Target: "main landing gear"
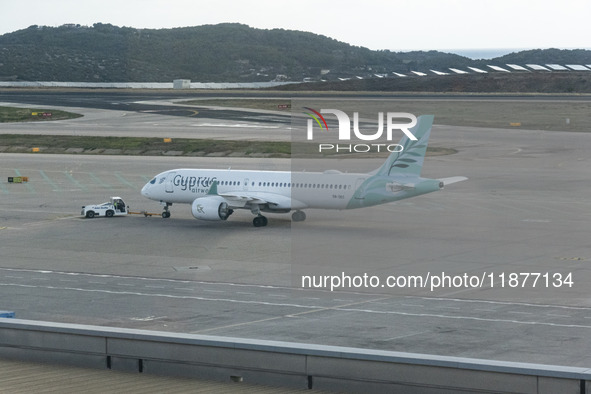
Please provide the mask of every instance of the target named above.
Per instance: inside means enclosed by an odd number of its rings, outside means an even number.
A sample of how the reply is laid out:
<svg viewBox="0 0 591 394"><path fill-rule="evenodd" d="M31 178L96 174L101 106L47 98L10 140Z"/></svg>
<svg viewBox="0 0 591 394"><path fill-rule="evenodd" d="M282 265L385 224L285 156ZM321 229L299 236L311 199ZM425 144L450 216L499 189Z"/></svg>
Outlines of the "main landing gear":
<svg viewBox="0 0 591 394"><path fill-rule="evenodd" d="M305 212L298 210L296 210L292 215L292 220L295 222L300 222L305 220L306 219L306 215Z"/></svg>
<svg viewBox="0 0 591 394"><path fill-rule="evenodd" d="M262 215L259 214L258 216L253 219L253 225L256 227L262 227L267 226L268 221L266 217Z"/></svg>
<svg viewBox="0 0 591 394"><path fill-rule="evenodd" d="M267 218L259 213L253 220L253 225L256 227L262 227L267 226L268 221ZM305 220L306 216L305 212L298 210L292 214L292 220L295 222L300 222Z"/></svg>

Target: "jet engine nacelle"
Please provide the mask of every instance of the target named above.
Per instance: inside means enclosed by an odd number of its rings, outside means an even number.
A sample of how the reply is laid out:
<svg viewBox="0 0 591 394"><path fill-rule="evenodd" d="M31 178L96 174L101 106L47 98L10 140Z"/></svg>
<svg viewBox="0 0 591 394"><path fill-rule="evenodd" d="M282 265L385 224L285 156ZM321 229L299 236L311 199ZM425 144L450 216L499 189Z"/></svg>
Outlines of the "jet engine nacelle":
<svg viewBox="0 0 591 394"><path fill-rule="evenodd" d="M225 199L220 196L209 196L195 199L192 204L192 215L197 219L213 221L226 220L233 212L233 210L229 208Z"/></svg>

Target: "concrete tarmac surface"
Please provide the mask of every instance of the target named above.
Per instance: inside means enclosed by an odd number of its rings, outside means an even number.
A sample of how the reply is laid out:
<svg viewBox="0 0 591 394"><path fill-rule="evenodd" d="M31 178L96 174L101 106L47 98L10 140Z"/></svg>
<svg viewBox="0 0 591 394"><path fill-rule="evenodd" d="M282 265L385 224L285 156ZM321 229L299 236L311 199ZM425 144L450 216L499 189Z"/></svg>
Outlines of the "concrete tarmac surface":
<svg viewBox="0 0 591 394"><path fill-rule="evenodd" d="M591 360L591 297L587 285L590 281L591 185L589 177L588 133L434 126L430 144L458 149L457 155L427 157L423 171L425 177L467 176L470 180L448 186L442 191L393 204L351 211L308 210L306 222L291 223L289 215L270 215L267 228L253 228L251 212L237 211L227 222L205 222L192 219L189 206L173 205L171 219L136 217L81 219L81 205L106 201L111 196L120 195L133 210L161 211L159 204L142 198L139 189L157 173L177 167L283 170L291 168L289 159L198 158L0 154L0 310L14 310L18 318L348 346L455 356L588 367ZM480 283L454 283L438 288L348 288L335 290L303 289L297 279L307 272L375 276L383 280L392 275L462 276L484 278ZM330 167L345 171L370 171L382 161L361 160L357 162L334 160ZM7 176L29 176L27 184L7 184ZM533 277L524 273L540 274L534 286Z"/></svg>

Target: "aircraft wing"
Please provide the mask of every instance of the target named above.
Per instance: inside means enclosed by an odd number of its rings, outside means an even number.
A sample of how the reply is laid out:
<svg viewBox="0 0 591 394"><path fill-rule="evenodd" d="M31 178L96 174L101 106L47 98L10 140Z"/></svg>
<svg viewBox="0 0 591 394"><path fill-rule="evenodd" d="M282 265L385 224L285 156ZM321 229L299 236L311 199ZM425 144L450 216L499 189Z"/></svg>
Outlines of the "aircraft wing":
<svg viewBox="0 0 591 394"><path fill-rule="evenodd" d="M274 193L260 192L237 191L233 192L219 193L218 195L224 198L231 208L243 208L248 204L252 205L254 204L263 205L267 204L274 209L302 209L307 207L306 205L296 200L294 200L290 197Z"/></svg>

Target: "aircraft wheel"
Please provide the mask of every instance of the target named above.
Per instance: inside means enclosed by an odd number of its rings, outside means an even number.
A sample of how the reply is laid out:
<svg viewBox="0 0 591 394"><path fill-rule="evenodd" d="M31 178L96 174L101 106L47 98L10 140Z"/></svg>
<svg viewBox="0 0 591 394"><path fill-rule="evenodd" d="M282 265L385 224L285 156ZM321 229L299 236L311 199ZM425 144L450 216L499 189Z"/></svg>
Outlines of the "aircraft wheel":
<svg viewBox="0 0 591 394"><path fill-rule="evenodd" d="M258 216L253 219L253 225L256 227L263 227L267 225L268 221L266 217L262 216Z"/></svg>
<svg viewBox="0 0 591 394"><path fill-rule="evenodd" d="M305 220L306 219L306 215L305 212L301 211L298 210L292 214L292 220L295 222L300 222Z"/></svg>
<svg viewBox="0 0 591 394"><path fill-rule="evenodd" d="M171 215L169 211L166 211L162 212L162 218L169 218Z"/></svg>

